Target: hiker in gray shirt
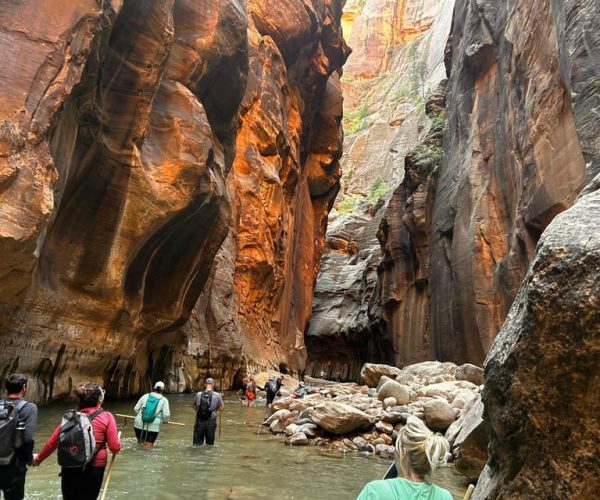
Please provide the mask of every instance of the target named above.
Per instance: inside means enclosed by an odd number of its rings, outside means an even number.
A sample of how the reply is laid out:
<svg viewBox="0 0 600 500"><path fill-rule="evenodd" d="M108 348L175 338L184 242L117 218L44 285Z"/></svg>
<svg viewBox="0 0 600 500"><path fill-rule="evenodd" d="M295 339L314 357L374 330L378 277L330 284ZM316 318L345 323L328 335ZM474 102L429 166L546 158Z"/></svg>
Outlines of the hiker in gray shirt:
<svg viewBox="0 0 600 500"><path fill-rule="evenodd" d="M224 407L223 401L219 393L214 392L215 380L207 377L205 390L197 393L194 399L193 405L196 412L196 417L194 429L193 442L194 446L204 445L205 440L207 445L214 445L217 425L217 411L223 411Z"/></svg>
<svg viewBox="0 0 600 500"><path fill-rule="evenodd" d="M12 374L4 381L8 396L0 401L0 489L6 500L20 500L24 498L25 481L27 469L27 465L31 465L33 461L34 442L37 419L37 406L24 400L27 391L27 377L22 374Z"/></svg>

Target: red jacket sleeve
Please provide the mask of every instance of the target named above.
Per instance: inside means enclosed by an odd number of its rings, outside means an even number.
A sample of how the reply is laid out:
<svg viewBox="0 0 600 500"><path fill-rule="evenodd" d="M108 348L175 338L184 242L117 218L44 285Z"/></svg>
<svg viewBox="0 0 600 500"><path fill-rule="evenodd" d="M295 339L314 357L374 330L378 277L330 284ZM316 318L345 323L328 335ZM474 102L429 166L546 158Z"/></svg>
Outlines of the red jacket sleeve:
<svg viewBox="0 0 600 500"><path fill-rule="evenodd" d="M57 448L59 442L59 438L61 427L60 423L54 431L39 453L37 459L38 463L40 463L53 453Z"/></svg>
<svg viewBox="0 0 600 500"><path fill-rule="evenodd" d="M118 453L121 449L121 443L119 439L116 421L112 413L108 413L107 440L107 445L110 451L114 454Z"/></svg>

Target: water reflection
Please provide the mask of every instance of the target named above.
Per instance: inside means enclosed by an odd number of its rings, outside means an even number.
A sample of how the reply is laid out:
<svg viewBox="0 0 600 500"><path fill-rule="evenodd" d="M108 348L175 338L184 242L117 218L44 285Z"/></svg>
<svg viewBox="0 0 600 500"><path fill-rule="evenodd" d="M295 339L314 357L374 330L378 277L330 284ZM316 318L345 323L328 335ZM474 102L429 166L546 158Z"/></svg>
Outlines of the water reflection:
<svg viewBox="0 0 600 500"><path fill-rule="evenodd" d="M226 400L226 410L223 414L221 436L214 448L192 448L191 443L194 414L190 395L168 395L173 420L189 423L186 427L164 425L154 450L138 448L130 420L125 428L123 419L118 419L119 427L123 429L123 451L117 458L107 498L135 500L166 499L317 499L326 498L353 499L368 480L382 478L390 461L354 454L343 455L311 446L291 448L282 444L282 438L265 432L256 435L265 413L265 407L242 408L233 397ZM59 467L52 456L40 467L29 471L27 485L27 498L59 499L60 495ZM41 447L61 417L64 407L41 408L39 417L37 449ZM462 476L449 467L439 472L436 482L451 491L456 499L461 499L467 485ZM115 413L131 414L135 401L114 403L106 403L105 408Z"/></svg>

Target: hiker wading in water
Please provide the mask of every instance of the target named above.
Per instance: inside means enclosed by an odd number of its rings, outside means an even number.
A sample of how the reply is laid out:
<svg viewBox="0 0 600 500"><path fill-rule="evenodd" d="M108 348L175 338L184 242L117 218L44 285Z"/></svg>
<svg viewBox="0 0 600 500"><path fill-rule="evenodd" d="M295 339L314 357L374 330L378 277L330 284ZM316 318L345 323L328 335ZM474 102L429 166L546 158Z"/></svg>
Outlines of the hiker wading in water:
<svg viewBox="0 0 600 500"><path fill-rule="evenodd" d="M205 441L207 445L214 445L217 425L217 411L224 411L224 405L220 394L214 392L215 379L207 378L205 390L197 393L194 399L193 406L196 412L196 417L194 429L193 442L193 446L202 446Z"/></svg>
<svg viewBox="0 0 600 500"><path fill-rule="evenodd" d="M366 485L356 500L453 500L450 492L431 483L431 475L436 468L445 464L449 449L449 444L443 436L432 433L418 417L410 416L407 420L406 426L400 430L395 447L395 462L398 473L398 477L392 479L371 481Z"/></svg>
<svg viewBox="0 0 600 500"><path fill-rule="evenodd" d="M61 492L64 500L96 500L101 488L107 461L107 446L114 455L120 451L121 445L118 435L116 422L113 414L101 408L104 398L104 391L98 384L91 382L79 385L74 391L79 401L78 410L67 410L61 423L55 430L38 455L34 455L34 464L39 465L58 448L58 461L61 468ZM91 426L93 433L89 432Z"/></svg>
<svg viewBox="0 0 600 500"><path fill-rule="evenodd" d="M153 392L143 395L136 404L134 408L136 415L134 422L134 430L139 444L148 448L152 448L159 434L161 423L168 423L170 416L169 402L163 394L165 386L161 380L155 383Z"/></svg>
<svg viewBox="0 0 600 500"><path fill-rule="evenodd" d="M0 401L0 490L6 500L22 500L25 495L24 491L27 466L32 464L37 415L37 408L35 404L28 402L24 399L27 392L27 379L25 375L19 374L12 374L4 381L8 396Z"/></svg>
<svg viewBox="0 0 600 500"><path fill-rule="evenodd" d="M263 390L266 392L266 407L271 408L274 400L276 396L279 392L283 384L283 375L278 376L280 377L275 378L274 376L270 376Z"/></svg>

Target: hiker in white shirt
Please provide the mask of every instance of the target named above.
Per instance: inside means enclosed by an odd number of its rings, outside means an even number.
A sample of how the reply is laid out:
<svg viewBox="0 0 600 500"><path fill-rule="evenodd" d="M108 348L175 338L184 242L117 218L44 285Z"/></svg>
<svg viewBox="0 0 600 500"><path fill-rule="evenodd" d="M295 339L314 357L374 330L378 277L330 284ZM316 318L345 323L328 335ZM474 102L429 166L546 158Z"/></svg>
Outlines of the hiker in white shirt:
<svg viewBox="0 0 600 500"><path fill-rule="evenodd" d="M134 429L139 444L148 448L152 448L159 434L161 423L168 423L170 416L169 402L163 394L165 386L163 382L159 381L155 383L153 391L142 396L137 403L134 409L137 415L134 422Z"/></svg>

